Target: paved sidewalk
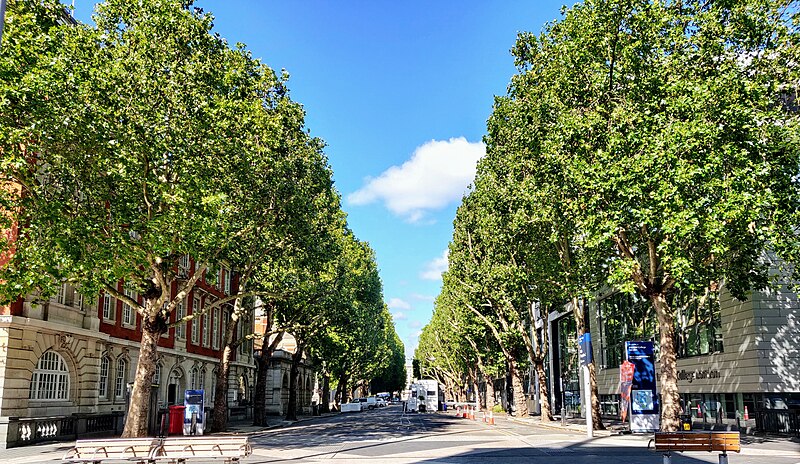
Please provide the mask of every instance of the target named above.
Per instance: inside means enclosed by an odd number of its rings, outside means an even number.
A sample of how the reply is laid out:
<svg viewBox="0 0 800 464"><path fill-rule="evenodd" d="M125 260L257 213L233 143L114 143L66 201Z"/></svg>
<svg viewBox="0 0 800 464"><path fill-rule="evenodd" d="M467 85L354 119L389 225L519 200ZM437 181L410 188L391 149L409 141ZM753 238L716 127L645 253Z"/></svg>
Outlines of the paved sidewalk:
<svg viewBox="0 0 800 464"><path fill-rule="evenodd" d="M36 463L46 461L56 461L61 459L67 451L73 447L74 441L54 442L30 446L26 446L0 450L0 464L17 464ZM312 419L316 416L302 416L296 421L286 421L280 416L269 416L267 426L252 426L252 419L229 423L228 430L218 435L244 434L249 435L261 433L273 429ZM338 413L331 413L324 416Z"/></svg>
<svg viewBox="0 0 800 464"><path fill-rule="evenodd" d="M761 455L792 456L800 458L800 437L795 437L772 435L743 435L741 439L742 445L742 455ZM556 416L557 420L549 423L543 423L538 415L526 418L518 418L503 415L502 418L517 423L526 424L536 428L546 428L572 432L586 436L586 428L585 419L579 418L568 418L562 426L561 418ZM625 424L620 421L613 421L603 420L606 430L594 430L592 439L587 438L587 440L598 440L599 444L606 439L610 440L640 441L645 447L649 442L653 438L653 434L631 434L623 433L626 428Z"/></svg>

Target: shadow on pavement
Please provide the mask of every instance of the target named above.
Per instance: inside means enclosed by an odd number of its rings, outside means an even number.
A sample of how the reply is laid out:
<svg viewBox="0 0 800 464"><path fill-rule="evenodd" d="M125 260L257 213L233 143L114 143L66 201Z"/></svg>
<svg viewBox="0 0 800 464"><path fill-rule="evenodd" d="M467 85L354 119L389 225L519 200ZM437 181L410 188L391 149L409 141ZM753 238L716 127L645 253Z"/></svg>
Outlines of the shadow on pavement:
<svg viewBox="0 0 800 464"><path fill-rule="evenodd" d="M252 435L251 442L254 446L284 449L297 449L317 446L329 448L345 442L349 443L367 441L397 441L406 435L417 438L422 434L434 433L439 434L450 432L459 433L455 428L459 422L458 418L449 416L430 414L403 414L399 408L390 407L385 410L369 411L358 413L347 413L295 424L290 426ZM329 452L321 449L321 454Z"/></svg>

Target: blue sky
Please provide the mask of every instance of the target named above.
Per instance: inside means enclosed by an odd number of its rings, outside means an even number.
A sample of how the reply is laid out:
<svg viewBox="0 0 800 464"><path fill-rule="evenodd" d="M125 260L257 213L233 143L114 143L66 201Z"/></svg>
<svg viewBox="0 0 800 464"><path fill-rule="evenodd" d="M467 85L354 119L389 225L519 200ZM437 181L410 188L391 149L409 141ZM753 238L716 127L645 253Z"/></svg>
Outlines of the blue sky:
<svg viewBox="0 0 800 464"><path fill-rule="evenodd" d="M308 129L327 143L326 150L351 228L376 251L385 295L408 357L413 356L419 330L429 321L441 284L440 273L446 266L445 252L452 233L452 221L463 193L474 176L475 164L484 151L481 141L495 95L503 95L515 70L510 52L518 31L540 32L545 23L559 18L562 1L537 0L453 1L336 1L206 0L195 3L215 16L215 29L232 44L242 42L259 58L275 70L286 69L291 76L289 86L293 99L305 105ZM90 0L75 0L75 18L88 22L95 2Z"/></svg>

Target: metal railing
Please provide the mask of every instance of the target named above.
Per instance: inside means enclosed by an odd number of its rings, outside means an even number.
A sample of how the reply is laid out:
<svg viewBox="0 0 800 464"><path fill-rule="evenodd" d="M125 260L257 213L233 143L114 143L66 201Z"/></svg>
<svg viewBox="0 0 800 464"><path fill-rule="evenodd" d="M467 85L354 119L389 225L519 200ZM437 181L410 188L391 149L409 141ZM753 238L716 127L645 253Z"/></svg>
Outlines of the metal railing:
<svg viewBox="0 0 800 464"><path fill-rule="evenodd" d="M9 419L6 446L11 447L26 446L48 441L66 441L75 440L79 437L113 436L120 433L121 411L103 414L75 414L68 416L40 417L23 418L13 417Z"/></svg>
<svg viewBox="0 0 800 464"><path fill-rule="evenodd" d="M756 427L759 431L772 433L776 433L796 435L800 435L800 410L763 410L755 412Z"/></svg>

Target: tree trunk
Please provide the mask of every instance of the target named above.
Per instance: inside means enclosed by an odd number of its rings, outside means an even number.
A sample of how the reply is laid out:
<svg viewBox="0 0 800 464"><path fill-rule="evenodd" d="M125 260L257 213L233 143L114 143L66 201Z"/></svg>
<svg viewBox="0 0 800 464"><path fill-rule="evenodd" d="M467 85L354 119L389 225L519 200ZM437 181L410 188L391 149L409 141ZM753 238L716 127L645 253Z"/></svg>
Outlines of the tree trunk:
<svg viewBox="0 0 800 464"><path fill-rule="evenodd" d="M159 338L169 327L159 311L153 318L143 318L142 325L142 338L140 344L139 356L124 427L122 434L122 438L146 437L148 433L148 422L151 387L157 361L157 346ZM147 301L145 308L150 309L152 302Z"/></svg>
<svg viewBox="0 0 800 464"><path fill-rule="evenodd" d="M269 358L262 355L255 358L257 369L254 400L253 425L258 426L262 426L266 425L266 383L269 365Z"/></svg>
<svg viewBox="0 0 800 464"><path fill-rule="evenodd" d="M299 343L297 346L297 350L292 356L292 362L290 370L290 379L288 405L287 412L285 420L290 421L298 421L297 414L298 400L297 395L299 372L299 368L302 357L302 347Z"/></svg>
<svg viewBox="0 0 800 464"><path fill-rule="evenodd" d="M330 412L330 404L329 400L330 396L330 373L326 371L323 371L323 384L322 391L319 408L320 413L326 413Z"/></svg>
<svg viewBox="0 0 800 464"><path fill-rule="evenodd" d="M592 424L594 429L599 430L606 430L602 422L596 375L596 368L594 362L588 365L590 379L590 392L589 392L591 404ZM574 297L572 300L573 315L576 322L577 334L579 341L586 332L586 326L584 306L578 298Z"/></svg>
<svg viewBox="0 0 800 464"><path fill-rule="evenodd" d="M349 379L347 374L343 373L340 377L337 388L337 395L339 402L337 406L341 412L340 405L348 402L349 400L347 384Z"/></svg>
<svg viewBox="0 0 800 464"><path fill-rule="evenodd" d="M491 411L495 405L495 393L493 384L494 380L490 375L485 375L486 385L486 389L485 410Z"/></svg>
<svg viewBox="0 0 800 464"><path fill-rule="evenodd" d="M675 346L675 339L674 324L675 316L672 309L666 299L664 294L655 293L651 295L651 301L656 311L659 325L660 337L660 354L661 374L660 378L661 396L661 431L677 431L679 428L680 400L677 382L677 358Z"/></svg>
<svg viewBox="0 0 800 464"><path fill-rule="evenodd" d="M524 391L523 380L522 375L516 362L510 360L509 367L512 378L512 388L513 400L515 407L514 415L517 417L528 417L529 413L526 398Z"/></svg>
<svg viewBox="0 0 800 464"><path fill-rule="evenodd" d="M230 368L230 363L232 351L231 346L226 345L223 350L219 365L218 365L215 388L214 408L211 425L211 431L215 433L225 431L227 427L228 411L228 396Z"/></svg>
<svg viewBox="0 0 800 464"><path fill-rule="evenodd" d="M262 349L260 355L255 358L257 366L256 392L254 400L254 425L267 425L266 414L266 381L272 355L281 341L285 333L282 331L276 334L274 339L267 344L262 344ZM265 335L267 331L265 328Z"/></svg>
<svg viewBox="0 0 800 464"><path fill-rule="evenodd" d="M546 374L543 362L538 362L534 364L537 375L539 386L539 393L541 412L541 422L550 422L554 420L549 399L549 394Z"/></svg>
<svg viewBox="0 0 800 464"><path fill-rule="evenodd" d="M602 418L600 405L598 388L596 374L596 364L593 362L588 365L590 378L591 399L592 411L592 419L593 427L597 430L605 430L606 428L602 422Z"/></svg>

